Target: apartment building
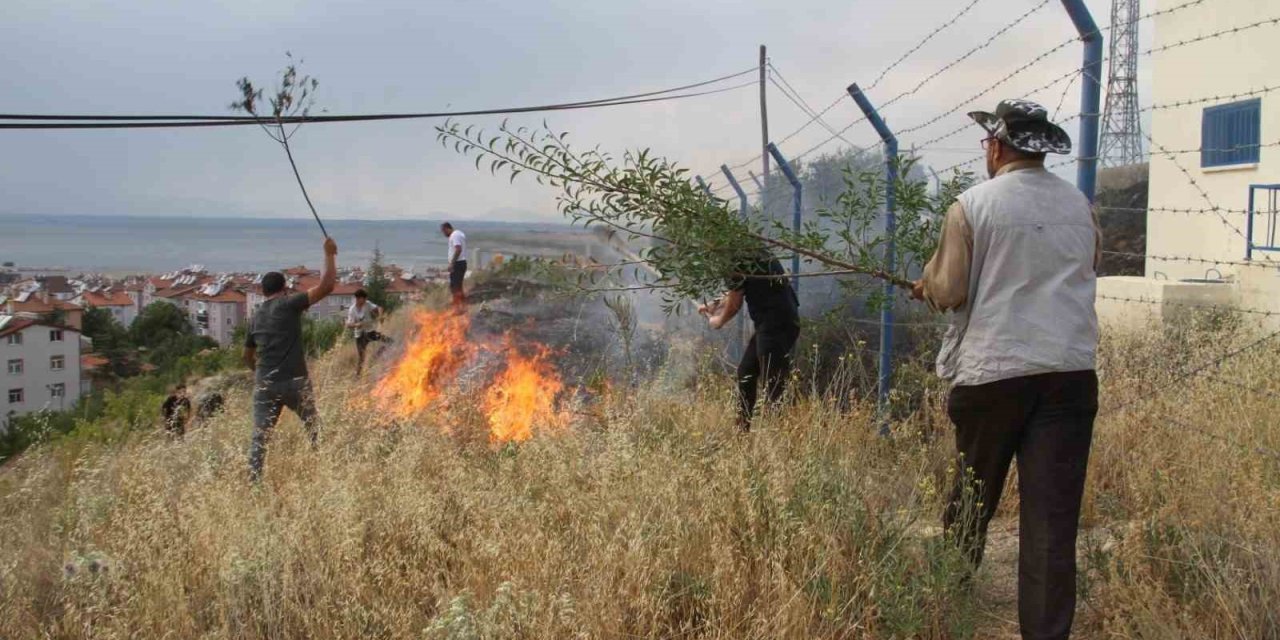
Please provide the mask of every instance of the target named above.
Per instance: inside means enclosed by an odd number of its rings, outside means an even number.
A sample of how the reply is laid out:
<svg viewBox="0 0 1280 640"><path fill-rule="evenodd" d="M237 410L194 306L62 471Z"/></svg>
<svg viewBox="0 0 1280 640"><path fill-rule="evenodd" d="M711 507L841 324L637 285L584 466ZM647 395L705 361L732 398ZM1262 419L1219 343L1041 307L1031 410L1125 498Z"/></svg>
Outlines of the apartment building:
<svg viewBox="0 0 1280 640"><path fill-rule="evenodd" d="M81 292L73 301L83 307L91 307L104 309L111 313L112 317L124 327L130 326L140 311L135 302L124 290L106 289L102 290L89 290Z"/></svg>
<svg viewBox="0 0 1280 640"><path fill-rule="evenodd" d="M21 316L31 318L46 318L57 315L61 317L61 322L66 325L77 330L81 330L83 317L83 308L79 305L69 301L60 300L52 296L49 291L41 290L39 291L24 291L11 298L7 298L0 306L0 313L11 316Z"/></svg>
<svg viewBox="0 0 1280 640"><path fill-rule="evenodd" d="M81 336L79 331L69 326L51 324L32 318L4 315L0 315L0 360L4 368L0 373L3 383L0 387L0 415L5 424L10 416L18 416L41 410L63 410L73 407L81 394Z"/></svg>
<svg viewBox="0 0 1280 640"><path fill-rule="evenodd" d="M183 307L189 311L189 317L197 334L213 338L221 347L231 345L234 332L239 325L246 321L247 297L245 293L232 287L231 282L218 282L201 287L182 296Z"/></svg>

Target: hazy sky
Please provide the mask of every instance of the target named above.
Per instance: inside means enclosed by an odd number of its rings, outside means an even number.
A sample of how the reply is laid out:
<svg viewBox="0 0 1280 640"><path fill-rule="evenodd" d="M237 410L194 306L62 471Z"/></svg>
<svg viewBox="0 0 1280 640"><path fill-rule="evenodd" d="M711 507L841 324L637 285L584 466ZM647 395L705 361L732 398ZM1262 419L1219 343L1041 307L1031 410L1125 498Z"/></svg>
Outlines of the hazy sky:
<svg viewBox="0 0 1280 640"><path fill-rule="evenodd" d="M536 104L598 98L669 87L743 70L756 64L758 44L768 44L770 59L814 108L826 107L853 80L869 84L879 72L970 0L810 1L569 0L506 2L490 0L216 0L5 0L0 29L0 104L7 113L225 114L241 75L267 82L284 65L286 49L305 59L304 71L320 79L319 105L334 113L425 111ZM0 213L308 217L281 150L258 129L0 131ZM435 141L433 120L405 122L307 125L294 140L296 157L320 214L334 218L396 218L421 217L544 219L557 218L551 192L533 183L491 177ZM613 151L646 146L706 174L754 155L759 147L758 95L753 88L703 98L546 115L552 127ZM949 108L1075 32L1058 0L1052 0L1025 23L885 113L891 126L909 127ZM882 103L981 42L1039 0L980 0L971 12L892 72L870 95ZM991 108L999 97L1015 96L1079 66L1080 48L1072 44L972 106ZM934 167L946 166L976 154L981 132L976 127L925 154ZM770 133L778 140L808 118L769 86ZM965 121L961 111L903 140L904 147L949 131ZM830 135L815 125L783 146L784 153L797 154ZM847 99L826 116L840 129L858 115ZM858 144L874 144L874 132L864 123L846 136ZM1089 0L1098 24L1109 24L1109 1ZM1054 109L1066 85L1061 84L1036 97ZM1063 117L1077 111L1079 84L1067 93ZM466 120L492 126L499 118ZM542 115L522 119L540 124Z"/></svg>

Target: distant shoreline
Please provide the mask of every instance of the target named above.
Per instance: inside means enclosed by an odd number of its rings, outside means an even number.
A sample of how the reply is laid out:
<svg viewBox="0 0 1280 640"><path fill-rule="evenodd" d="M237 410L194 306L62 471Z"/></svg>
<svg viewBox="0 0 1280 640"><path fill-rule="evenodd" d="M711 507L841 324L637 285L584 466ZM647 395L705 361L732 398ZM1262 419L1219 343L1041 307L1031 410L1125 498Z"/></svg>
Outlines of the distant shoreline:
<svg viewBox="0 0 1280 640"><path fill-rule="evenodd" d="M68 218L101 220L110 219L119 219L145 221L158 221L277 222L303 222L315 225L314 219L310 217L265 217L243 216L207 216L172 214L168 215L104 214L75 214L65 213L53 214L41 213L37 214L4 212L0 212L0 219L16 219L20 218L39 219L59 219ZM562 226L568 228L577 228L569 221L563 219L533 220L493 220L482 218L448 217L362 218L329 218L322 216L322 220L327 223L402 223L439 224L445 221L455 222L459 225L484 225Z"/></svg>
<svg viewBox="0 0 1280 640"><path fill-rule="evenodd" d="M303 265L318 266L321 259L321 232L310 218L189 218L177 216L45 215L0 214L0 263L13 262L16 268L54 273L164 273L199 264L212 273L261 272ZM326 228L339 244L339 265L368 265L376 250L382 253L383 262L416 271L429 270L447 261L446 241L438 232L438 220L354 220L334 219L325 221ZM581 248L592 231L562 222L519 222L473 221L457 218L451 220L468 235L469 249L517 255L544 255Z"/></svg>

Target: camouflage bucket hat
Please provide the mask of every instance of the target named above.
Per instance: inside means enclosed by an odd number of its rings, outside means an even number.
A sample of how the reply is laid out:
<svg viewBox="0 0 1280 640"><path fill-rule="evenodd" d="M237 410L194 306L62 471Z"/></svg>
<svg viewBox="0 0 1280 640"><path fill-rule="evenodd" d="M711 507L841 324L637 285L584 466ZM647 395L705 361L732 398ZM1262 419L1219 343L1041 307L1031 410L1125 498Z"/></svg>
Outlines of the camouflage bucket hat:
<svg viewBox="0 0 1280 640"><path fill-rule="evenodd" d="M1068 134L1060 127L1049 121L1047 111L1044 107L1034 102L1023 100L1005 100L1000 102L994 113L979 111L967 113L971 118L986 130L993 137L1023 152L1069 154L1072 148L1072 143Z"/></svg>

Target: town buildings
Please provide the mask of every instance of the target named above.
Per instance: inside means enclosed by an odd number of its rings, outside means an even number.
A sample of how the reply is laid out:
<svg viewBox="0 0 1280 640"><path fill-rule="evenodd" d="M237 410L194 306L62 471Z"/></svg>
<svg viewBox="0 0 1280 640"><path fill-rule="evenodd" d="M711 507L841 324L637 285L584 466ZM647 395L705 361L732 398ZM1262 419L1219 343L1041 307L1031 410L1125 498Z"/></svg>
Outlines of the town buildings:
<svg viewBox="0 0 1280 640"><path fill-rule="evenodd" d="M86 308L106 309L119 324L128 328L149 304L169 303L183 312L196 334L209 337L222 346L232 346L237 328L248 322L263 299L259 274L210 274L197 266L165 274L114 281L98 277L69 278L60 276L21 279L12 277L0 296L0 370L4 384L0 386L0 428L8 417L48 409L59 410L69 408L81 397L91 391L95 382L111 378L107 359L93 352L92 343L80 333ZM308 311L313 318L342 318L354 301L354 292L363 287L366 276L362 269L342 270L334 293ZM388 294L403 301L421 293L429 281L393 266L387 266ZM286 270L290 291L301 292L319 284L320 272L300 266Z"/></svg>

